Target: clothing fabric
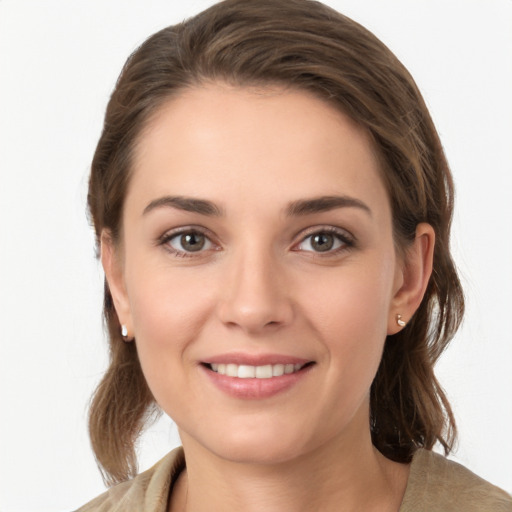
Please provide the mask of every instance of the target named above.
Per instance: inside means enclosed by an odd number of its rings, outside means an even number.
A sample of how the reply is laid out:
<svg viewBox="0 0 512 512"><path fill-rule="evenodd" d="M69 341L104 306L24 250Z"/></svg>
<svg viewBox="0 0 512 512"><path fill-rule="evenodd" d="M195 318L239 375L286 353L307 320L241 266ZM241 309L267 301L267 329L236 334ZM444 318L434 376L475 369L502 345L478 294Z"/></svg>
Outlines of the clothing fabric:
<svg viewBox="0 0 512 512"><path fill-rule="evenodd" d="M421 449L415 453L412 461L406 491L399 512L512 512L512 496L482 479L461 465L445 458L437 453ZM182 448L177 448L148 470L140 474L132 480L117 485L82 507L76 512L166 512L172 485L186 465Z"/></svg>
<svg viewBox="0 0 512 512"><path fill-rule="evenodd" d="M512 512L512 496L474 474L465 467L434 452L421 449L414 454L406 490L399 512Z"/></svg>

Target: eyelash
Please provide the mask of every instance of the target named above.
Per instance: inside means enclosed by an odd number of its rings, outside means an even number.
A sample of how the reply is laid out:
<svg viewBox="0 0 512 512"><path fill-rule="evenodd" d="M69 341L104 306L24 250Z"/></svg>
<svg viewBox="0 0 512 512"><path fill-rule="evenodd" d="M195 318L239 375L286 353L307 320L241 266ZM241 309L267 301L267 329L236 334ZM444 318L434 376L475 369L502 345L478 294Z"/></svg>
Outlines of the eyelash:
<svg viewBox="0 0 512 512"><path fill-rule="evenodd" d="M334 249L329 249L325 251L313 251L303 250L303 252L308 252L312 253L317 257L327 257L337 255L354 247L356 242L355 238L344 230L331 226L316 226L308 229L299 242L292 245L292 250L298 252L301 250L296 248L305 243L305 241L317 235L333 235L341 245ZM215 251L221 248L212 241L212 237L208 235L206 231L198 227L192 226L188 226L171 231L166 233L157 240L158 244L163 246L175 256L183 258L188 258L197 256L204 252L202 247L197 251L188 251L176 249L170 245L171 241L185 235L200 235L205 237L206 243L210 244Z"/></svg>
<svg viewBox="0 0 512 512"><path fill-rule="evenodd" d="M344 252L355 247L356 243L355 238L344 230L342 230L333 226L316 226L308 229L305 235L303 235L299 243L294 245L293 247L297 247L303 244L306 240L310 239L316 235L333 235L341 245L334 249L329 249L324 252L320 251L303 251L313 253L315 257L330 257L335 256L342 252ZM301 250L299 249L291 249L294 250Z"/></svg>
<svg viewBox="0 0 512 512"><path fill-rule="evenodd" d="M212 250L219 250L218 246L212 241L212 237L208 235L206 231L198 227L190 226L168 232L158 239L158 245L164 246L172 255L183 258L188 258L196 256L196 252L197 251L182 251L174 248L169 244L172 240L185 235L200 235L205 237L206 243L210 244L215 248ZM197 255L198 255L204 252L203 250L198 250Z"/></svg>

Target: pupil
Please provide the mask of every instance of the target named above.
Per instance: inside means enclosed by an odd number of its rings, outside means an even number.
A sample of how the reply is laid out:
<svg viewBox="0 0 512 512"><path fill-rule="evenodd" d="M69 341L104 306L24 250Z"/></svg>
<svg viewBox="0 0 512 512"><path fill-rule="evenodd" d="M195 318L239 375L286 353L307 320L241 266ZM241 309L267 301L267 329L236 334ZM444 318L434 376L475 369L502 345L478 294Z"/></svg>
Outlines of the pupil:
<svg viewBox="0 0 512 512"><path fill-rule="evenodd" d="M198 251L202 249L205 244L205 239L204 235L197 233L191 233L182 235L181 240L181 244L184 249L188 251Z"/></svg>
<svg viewBox="0 0 512 512"><path fill-rule="evenodd" d="M320 233L313 236L312 245L314 249L320 252L328 251L332 248L334 243L334 239L332 235L324 233Z"/></svg>

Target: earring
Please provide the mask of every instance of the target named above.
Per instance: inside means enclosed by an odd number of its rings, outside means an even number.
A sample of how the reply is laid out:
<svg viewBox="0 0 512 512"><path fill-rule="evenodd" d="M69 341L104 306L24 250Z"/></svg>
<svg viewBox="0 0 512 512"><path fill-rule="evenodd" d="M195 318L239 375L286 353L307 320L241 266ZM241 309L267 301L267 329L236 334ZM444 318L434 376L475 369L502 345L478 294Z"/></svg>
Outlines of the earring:
<svg viewBox="0 0 512 512"><path fill-rule="evenodd" d="M126 343L131 342L135 339L134 338L133 336L129 337L128 333L128 329L126 325L122 324L124 325L121 325L121 333L123 340Z"/></svg>
<svg viewBox="0 0 512 512"><path fill-rule="evenodd" d="M406 325L406 323L403 319L402 321L402 316L401 314L397 314L396 316L396 320L397 324L401 327L405 327Z"/></svg>

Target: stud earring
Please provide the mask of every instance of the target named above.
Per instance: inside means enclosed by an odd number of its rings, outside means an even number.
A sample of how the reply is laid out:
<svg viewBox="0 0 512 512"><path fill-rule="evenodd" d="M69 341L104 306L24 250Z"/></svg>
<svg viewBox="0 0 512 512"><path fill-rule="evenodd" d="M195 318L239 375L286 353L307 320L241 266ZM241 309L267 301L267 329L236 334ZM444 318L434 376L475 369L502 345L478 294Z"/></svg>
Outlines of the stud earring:
<svg viewBox="0 0 512 512"><path fill-rule="evenodd" d="M128 333L128 329L126 325L122 324L124 325L121 325L121 333L123 340L126 343L131 342L135 339L134 338L133 336L129 337Z"/></svg>
<svg viewBox="0 0 512 512"><path fill-rule="evenodd" d="M405 327L406 325L406 323L403 319L402 321L402 316L401 314L397 314L396 316L396 320L397 324L401 327Z"/></svg>

